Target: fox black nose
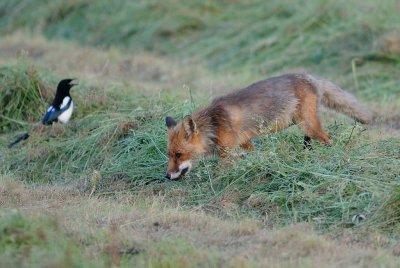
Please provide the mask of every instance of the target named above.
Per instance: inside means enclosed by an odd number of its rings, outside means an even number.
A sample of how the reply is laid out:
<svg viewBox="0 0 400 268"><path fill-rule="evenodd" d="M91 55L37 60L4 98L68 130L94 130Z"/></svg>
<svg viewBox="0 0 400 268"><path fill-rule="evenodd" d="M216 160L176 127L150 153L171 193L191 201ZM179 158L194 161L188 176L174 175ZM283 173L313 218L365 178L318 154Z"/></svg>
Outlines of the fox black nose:
<svg viewBox="0 0 400 268"><path fill-rule="evenodd" d="M169 173L166 173L165 177L166 179L170 179L171 177Z"/></svg>

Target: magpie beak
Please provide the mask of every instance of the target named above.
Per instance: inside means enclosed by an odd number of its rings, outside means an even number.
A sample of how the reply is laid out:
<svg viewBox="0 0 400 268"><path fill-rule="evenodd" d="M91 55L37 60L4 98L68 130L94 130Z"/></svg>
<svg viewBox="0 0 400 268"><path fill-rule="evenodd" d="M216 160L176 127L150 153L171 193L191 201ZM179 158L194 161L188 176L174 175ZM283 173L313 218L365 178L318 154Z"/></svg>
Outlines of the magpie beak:
<svg viewBox="0 0 400 268"><path fill-rule="evenodd" d="M75 78L69 82L69 84L71 87L77 85L79 85L79 80Z"/></svg>

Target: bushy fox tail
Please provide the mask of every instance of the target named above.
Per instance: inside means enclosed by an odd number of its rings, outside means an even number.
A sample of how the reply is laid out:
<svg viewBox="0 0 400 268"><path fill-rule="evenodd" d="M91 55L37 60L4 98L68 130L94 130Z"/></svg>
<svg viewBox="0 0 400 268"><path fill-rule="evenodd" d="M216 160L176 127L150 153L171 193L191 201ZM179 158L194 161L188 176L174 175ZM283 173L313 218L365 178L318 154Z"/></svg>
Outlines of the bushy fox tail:
<svg viewBox="0 0 400 268"><path fill-rule="evenodd" d="M367 108L357 101L357 99L351 94L345 91L338 86L331 82L325 79L308 75L307 74L307 79L312 83L319 93L322 103L327 107L347 115L353 118L359 122L365 124L369 124L372 120L372 114Z"/></svg>

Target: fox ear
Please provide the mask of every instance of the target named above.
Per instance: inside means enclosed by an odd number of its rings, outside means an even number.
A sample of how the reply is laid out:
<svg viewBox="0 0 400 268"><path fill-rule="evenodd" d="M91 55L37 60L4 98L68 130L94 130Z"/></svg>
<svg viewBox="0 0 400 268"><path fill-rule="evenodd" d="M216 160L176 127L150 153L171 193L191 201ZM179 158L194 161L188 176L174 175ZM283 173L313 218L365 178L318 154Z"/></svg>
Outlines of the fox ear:
<svg viewBox="0 0 400 268"><path fill-rule="evenodd" d="M186 133L187 138L188 137L194 133L197 132L197 128L196 124L193 120L190 115L188 115L184 117L183 122L183 126Z"/></svg>
<svg viewBox="0 0 400 268"><path fill-rule="evenodd" d="M169 129L174 127L178 124L177 123L173 118L168 116L165 120L167 128Z"/></svg>

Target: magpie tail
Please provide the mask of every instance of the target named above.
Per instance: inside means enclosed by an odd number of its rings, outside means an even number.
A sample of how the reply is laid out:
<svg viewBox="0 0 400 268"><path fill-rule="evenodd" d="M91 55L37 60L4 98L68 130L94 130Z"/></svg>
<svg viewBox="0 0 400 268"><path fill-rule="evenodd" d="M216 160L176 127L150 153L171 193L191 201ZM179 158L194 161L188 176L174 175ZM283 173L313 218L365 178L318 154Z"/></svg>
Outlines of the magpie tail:
<svg viewBox="0 0 400 268"><path fill-rule="evenodd" d="M8 145L8 148L11 148L20 142L29 138L29 136L30 136L28 132L26 132L18 136L15 140L16 141L14 141Z"/></svg>

